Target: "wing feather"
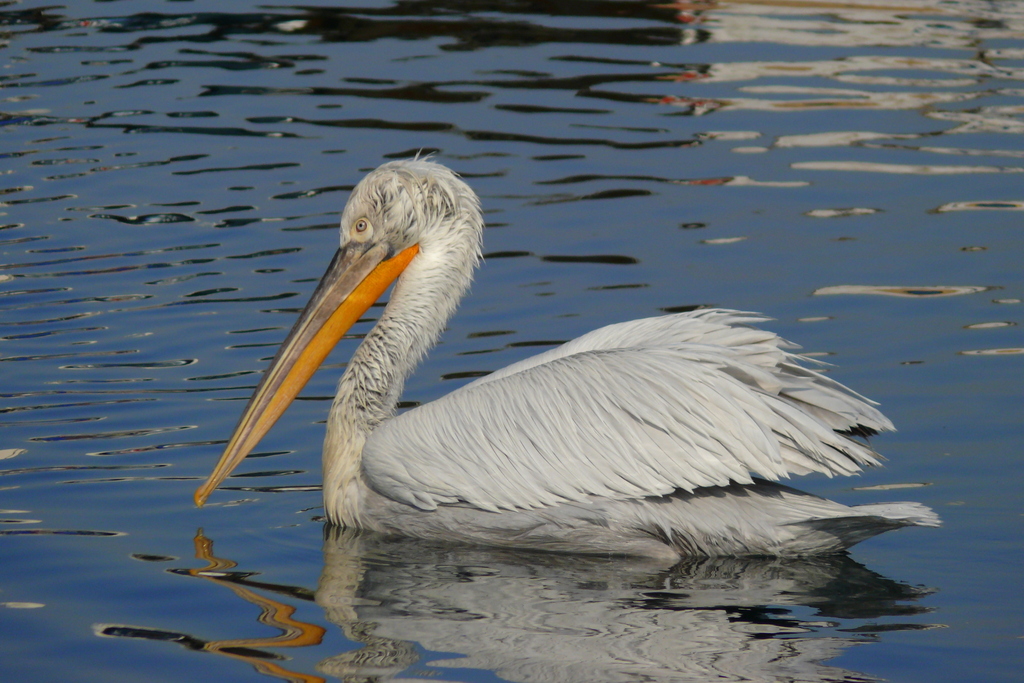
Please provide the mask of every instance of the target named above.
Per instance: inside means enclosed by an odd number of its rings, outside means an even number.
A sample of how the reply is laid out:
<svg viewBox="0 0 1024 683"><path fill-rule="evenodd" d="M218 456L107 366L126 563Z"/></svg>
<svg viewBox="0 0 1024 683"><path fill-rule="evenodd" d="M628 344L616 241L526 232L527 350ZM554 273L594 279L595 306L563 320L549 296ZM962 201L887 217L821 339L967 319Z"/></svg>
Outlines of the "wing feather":
<svg viewBox="0 0 1024 683"><path fill-rule="evenodd" d="M867 400L837 382L800 365L789 343L750 324L764 319L752 314L713 309L608 326L473 382L447 396L383 423L369 438L363 452L363 467L370 485L383 494L423 509L459 502L492 511L543 507L597 496L618 499L664 495L676 490L752 482L752 474L773 480L804 473L850 474L879 461L869 446L836 432L861 426L880 431L892 426Z"/></svg>

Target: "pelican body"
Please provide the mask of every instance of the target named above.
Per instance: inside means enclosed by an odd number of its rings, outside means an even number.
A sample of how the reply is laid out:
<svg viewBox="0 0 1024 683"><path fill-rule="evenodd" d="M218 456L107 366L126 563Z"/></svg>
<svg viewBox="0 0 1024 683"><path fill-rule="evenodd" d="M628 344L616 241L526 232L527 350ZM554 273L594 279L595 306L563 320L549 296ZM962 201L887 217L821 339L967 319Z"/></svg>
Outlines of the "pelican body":
<svg viewBox="0 0 1024 683"><path fill-rule="evenodd" d="M194 497L199 506L257 444L353 323L394 283L389 302L348 363L330 411L323 454L323 493L327 516L334 525L427 539L566 552L641 555L673 560L684 555L805 555L839 551L883 531L906 526L938 526L938 517L917 502L846 506L775 483L794 474L852 475L880 460L862 438L893 427L872 402L806 366L787 341L754 326L767 318L733 310L707 309L610 325L481 378L436 401L397 415L395 409L407 377L437 340L468 287L481 255L483 223L479 199L466 183L441 164L419 159L386 163L367 175L354 189L342 214L340 249L259 384L214 471Z"/></svg>

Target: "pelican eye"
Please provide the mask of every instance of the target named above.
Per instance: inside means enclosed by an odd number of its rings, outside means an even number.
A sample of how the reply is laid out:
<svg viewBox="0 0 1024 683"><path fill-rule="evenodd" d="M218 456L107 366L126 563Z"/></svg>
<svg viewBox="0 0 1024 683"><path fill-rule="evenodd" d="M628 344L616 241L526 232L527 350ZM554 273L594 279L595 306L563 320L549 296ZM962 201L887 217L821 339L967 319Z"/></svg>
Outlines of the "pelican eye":
<svg viewBox="0 0 1024 683"><path fill-rule="evenodd" d="M372 225L367 218L359 218L352 225L352 236L356 239L361 241L369 238L373 230Z"/></svg>

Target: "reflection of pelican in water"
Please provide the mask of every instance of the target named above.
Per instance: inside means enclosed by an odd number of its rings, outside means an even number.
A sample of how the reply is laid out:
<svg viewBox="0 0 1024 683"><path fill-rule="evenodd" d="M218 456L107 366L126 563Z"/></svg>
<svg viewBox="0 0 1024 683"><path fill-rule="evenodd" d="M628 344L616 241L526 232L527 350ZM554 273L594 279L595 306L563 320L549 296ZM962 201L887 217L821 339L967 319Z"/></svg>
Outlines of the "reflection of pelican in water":
<svg viewBox="0 0 1024 683"><path fill-rule="evenodd" d="M909 525L936 526L938 518L916 502L845 506L766 481L803 473L851 474L878 462L876 453L855 438L891 428L891 423L864 398L828 378L800 366L784 340L749 325L761 316L715 309L635 321L606 327L482 378L437 401L395 417L394 413L405 379L440 334L469 283L480 254L483 222L476 194L447 168L425 160L387 163L368 175L354 190L341 218L341 248L259 385L211 477L195 494L199 505L244 458L288 406L342 335L397 278L388 306L349 362L330 413L323 456L325 508L332 523L401 535L561 551L638 554L670 558L691 554L804 554L837 551L883 531Z"/></svg>
<svg viewBox="0 0 1024 683"><path fill-rule="evenodd" d="M672 568L647 558L581 557L435 544L334 529L324 543L324 568L314 597L326 616L358 647L342 652L326 649L319 638L324 632L310 612L301 602L310 598L308 589L263 582L253 573L234 570L235 563L213 556L212 544L200 535L196 547L207 568L171 571L220 584L260 608L260 622L283 632L280 636L254 636L252 627L237 628L249 637L207 642L194 635L141 626L98 624L93 629L101 636L167 641L247 662L265 674L291 681L322 682L325 678L301 671L312 656L321 675L344 681L439 678L445 680L477 680L480 674L459 675L462 670L486 669L506 680L550 683L639 681L866 681L872 678L826 664L852 645L873 642L875 632L927 628L923 623L893 623L928 611L915 601L931 592L879 576L842 554L811 558L688 558ZM291 663L276 650L294 647L318 648Z"/></svg>
<svg viewBox="0 0 1024 683"><path fill-rule="evenodd" d="M415 642L429 651L461 654L427 662L435 667L490 670L505 680L553 683L620 681L865 681L871 678L824 664L852 645L869 642L879 618L920 614L929 610L911 602L931 592L882 577L842 554L811 558L688 558L670 569L646 558L573 557L425 544L414 540L390 540L342 531L332 533L324 544L325 564L316 596L328 619L366 647L321 661L319 671L346 681L372 661L374 674L398 675L417 661L410 656ZM927 628L927 624L883 624L885 630ZM455 673L440 673L441 679L461 678Z"/></svg>

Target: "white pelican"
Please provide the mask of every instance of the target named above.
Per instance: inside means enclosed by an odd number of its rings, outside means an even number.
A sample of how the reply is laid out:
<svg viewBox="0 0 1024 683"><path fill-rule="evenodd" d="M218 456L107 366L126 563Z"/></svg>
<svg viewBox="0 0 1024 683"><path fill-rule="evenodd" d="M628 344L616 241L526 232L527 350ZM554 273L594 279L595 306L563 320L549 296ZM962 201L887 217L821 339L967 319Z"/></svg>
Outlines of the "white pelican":
<svg viewBox="0 0 1024 683"><path fill-rule="evenodd" d="M405 379L438 338L468 286L481 254L483 223L478 196L447 167L422 159L380 165L355 187L342 214L340 249L260 382L213 473L194 496L199 506L248 454L288 406L340 338L397 278L388 304L347 365L330 411L323 454L323 495L328 518L333 524L421 538L568 552L644 555L670 559L685 555L800 555L838 551L883 531L909 525L937 526L937 515L918 503L871 504L849 507L773 483L792 474L850 475L878 462L879 455L857 438L893 428L871 402L840 384L800 365L788 342L750 325L765 317L715 308L610 325L476 380L441 399L395 416Z"/></svg>

